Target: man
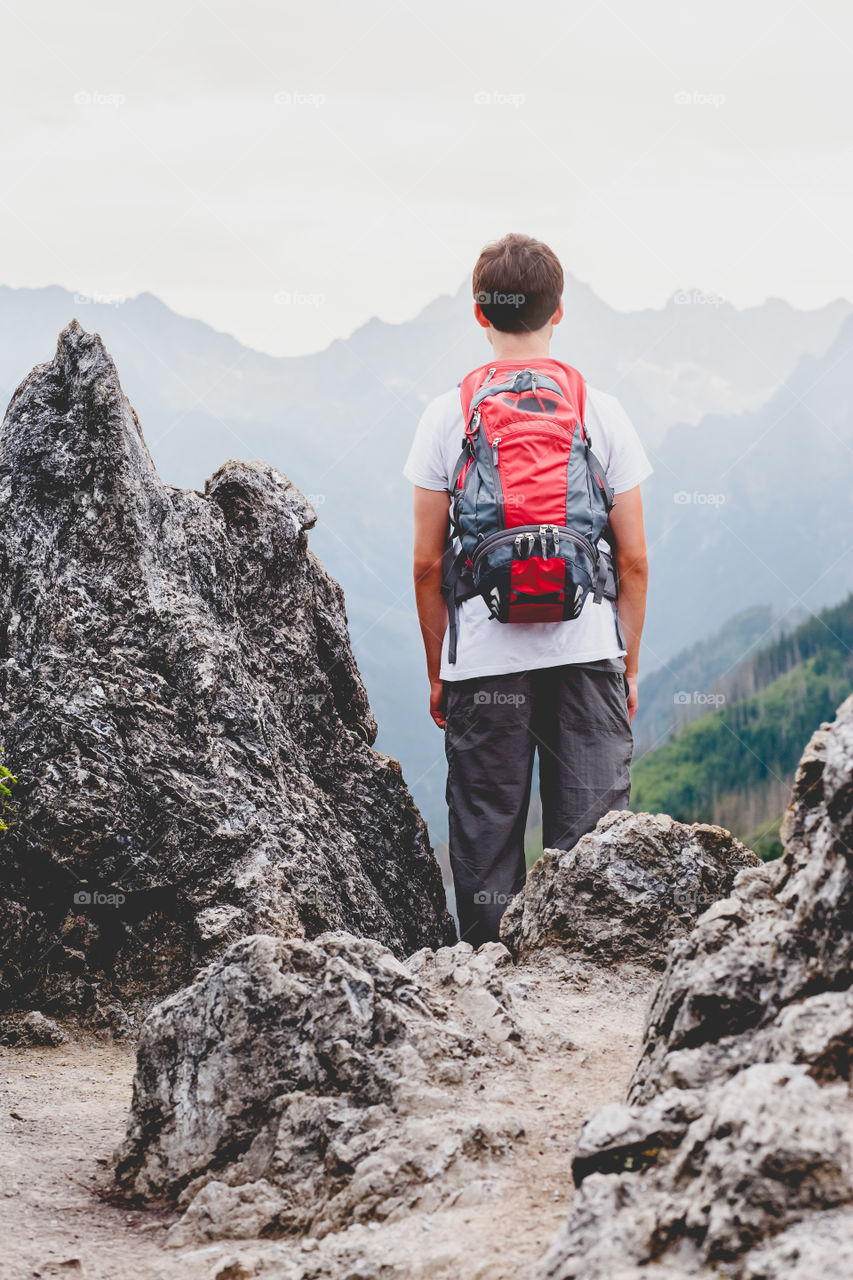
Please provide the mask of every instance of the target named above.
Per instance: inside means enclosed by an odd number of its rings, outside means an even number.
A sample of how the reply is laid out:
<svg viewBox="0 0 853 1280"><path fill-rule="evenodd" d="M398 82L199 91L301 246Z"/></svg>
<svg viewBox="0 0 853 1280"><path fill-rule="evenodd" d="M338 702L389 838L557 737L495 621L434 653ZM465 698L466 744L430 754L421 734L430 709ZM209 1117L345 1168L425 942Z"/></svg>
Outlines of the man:
<svg viewBox="0 0 853 1280"><path fill-rule="evenodd" d="M414 487L414 580L430 688L430 716L446 733L450 850L461 936L474 946L498 938L501 915L525 879L524 838L534 758L538 749L544 847L568 849L610 809L627 809L639 659L648 578L640 484L652 471L632 423L614 397L587 386L584 426L615 498L600 549L613 552L618 584L618 602L586 600L578 618L564 621L502 623L491 616L485 600L476 594L459 605L456 661L448 651L448 608L442 592L444 555L449 535L450 496L466 424L458 387L432 401L423 414L403 472ZM484 249L473 271L474 313L493 348L493 368L557 372L549 354L553 329L563 319L563 271L548 245L515 233Z"/></svg>

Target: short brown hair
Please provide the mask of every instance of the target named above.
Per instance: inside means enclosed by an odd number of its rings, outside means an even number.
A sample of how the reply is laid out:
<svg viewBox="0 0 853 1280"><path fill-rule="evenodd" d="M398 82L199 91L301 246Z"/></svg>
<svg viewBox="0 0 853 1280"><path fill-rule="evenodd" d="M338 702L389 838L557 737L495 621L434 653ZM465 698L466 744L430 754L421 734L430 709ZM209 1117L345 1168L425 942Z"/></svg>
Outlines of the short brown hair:
<svg viewBox="0 0 853 1280"><path fill-rule="evenodd" d="M488 244L480 254L473 272L473 295L486 317L500 331L518 333L538 330L545 325L557 309L564 287L563 270L557 257L547 245L527 235L510 233L498 241Z"/></svg>

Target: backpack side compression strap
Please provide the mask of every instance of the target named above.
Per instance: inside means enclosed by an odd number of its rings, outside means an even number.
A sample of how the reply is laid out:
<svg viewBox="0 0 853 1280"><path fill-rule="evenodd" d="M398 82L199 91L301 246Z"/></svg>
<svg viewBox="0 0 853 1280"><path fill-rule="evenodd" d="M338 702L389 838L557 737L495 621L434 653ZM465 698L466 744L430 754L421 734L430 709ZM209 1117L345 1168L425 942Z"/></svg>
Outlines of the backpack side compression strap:
<svg viewBox="0 0 853 1280"><path fill-rule="evenodd" d="M447 602L449 639L448 648L448 662L455 665L457 653L458 619L458 604L479 594L473 586L473 580L468 569L466 553L462 551L454 558L452 545L449 538L444 552L443 577L441 591Z"/></svg>

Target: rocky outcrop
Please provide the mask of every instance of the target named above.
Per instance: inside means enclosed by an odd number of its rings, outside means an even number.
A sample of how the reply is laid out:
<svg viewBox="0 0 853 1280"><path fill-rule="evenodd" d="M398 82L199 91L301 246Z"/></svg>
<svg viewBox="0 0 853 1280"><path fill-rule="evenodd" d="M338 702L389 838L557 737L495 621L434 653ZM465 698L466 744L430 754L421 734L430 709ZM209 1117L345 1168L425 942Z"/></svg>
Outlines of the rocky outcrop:
<svg viewBox="0 0 853 1280"><path fill-rule="evenodd" d="M755 857L717 828L683 826L661 816L612 814L578 846L576 860L562 853L539 864L540 887L526 905L517 965L504 945L423 948L402 964L378 943L339 932L285 941L259 935L236 943L189 986L154 1007L142 1028L131 1117L114 1175L125 1197L177 1206L183 1215L169 1231L169 1245L183 1251L230 1240L284 1240L275 1265L299 1280L329 1275L445 1276L518 1274L518 1258L534 1258L540 1240L523 1241L530 1179L550 1180L549 1199L564 1200L573 1136L584 1114L576 1095L608 1097L611 1059L621 1058L620 1093L632 1065L653 968L647 952L680 933L715 894L730 892L738 868L761 870ZM651 1166L661 1151L676 1153L687 1126L703 1118L702 1099L685 1088L673 1088L644 1108L610 1101L584 1128L573 1171L583 1185ZM446 1229L463 1230L472 1216L492 1237L496 1214L522 1242L466 1260L464 1240L446 1241ZM240 1252L232 1256L252 1274L262 1274L264 1263ZM400 1262L409 1241L425 1249L416 1266ZM424 1233L441 1223L441 1254ZM738 1102L745 1116L754 1110L754 1093ZM571 885L577 896L573 915L566 908ZM619 939L632 928L639 936L633 943ZM463 1222L449 1228L458 1207Z"/></svg>
<svg viewBox="0 0 853 1280"><path fill-rule="evenodd" d="M673 944L667 969L650 1011L643 1049L625 1105L610 1106L592 1115L581 1133L573 1166L580 1188L565 1226L537 1272L538 1280L599 1280L647 1276L651 1263L660 1276L727 1276L735 1280L836 1278L850 1275L853 1233L853 1109L849 1089L853 1031L851 936L853 929L853 697L844 702L834 722L815 733L802 759L783 827L784 856L777 862L744 871L730 897L711 906L688 937Z"/></svg>
<svg viewBox="0 0 853 1280"><path fill-rule="evenodd" d="M200 492L175 490L156 475L136 418L101 341L74 322L61 334L55 359L35 369L15 393L0 433L0 744L17 779L15 823L0 839L0 966L6 999L50 1012L70 1008L121 1016L117 1004L176 989L205 961L245 934L311 937L333 928L374 937L401 955L454 938L424 826L394 762L370 749L376 729L349 644L342 592L306 547L315 512L284 475L263 464L227 462Z"/></svg>
<svg viewBox="0 0 853 1280"><path fill-rule="evenodd" d="M575 1026L577 991L596 983L607 942L634 922L648 941L671 925L662 904L678 901L679 921L696 909L700 894L728 889L737 863L751 867L757 859L716 828L683 828L667 819L613 813L580 853L585 877L592 878L592 851L602 847L598 910L609 911L593 936L593 904L575 916L581 922L564 942L571 954L530 943L520 967L500 943L421 949L402 965L379 943L331 932L310 941L255 937L235 943L190 986L155 1006L142 1029L128 1138L117 1158L117 1183L128 1197L177 1203L184 1213L168 1236L175 1248L223 1239L278 1235L317 1240L358 1226L424 1216L492 1193L524 1141L524 1122L495 1106L542 1060L559 1079L569 1060L586 1060L577 1040L590 1033ZM625 975L649 974L647 956L637 965L641 943L615 950ZM548 1112L548 1104L516 1094L516 1106ZM684 1116L664 1114L658 1127L669 1135ZM543 1019L543 1003L556 1002L552 1017ZM484 1080L506 1080L488 1095ZM647 877L638 893L639 866Z"/></svg>
<svg viewBox="0 0 853 1280"><path fill-rule="evenodd" d="M479 1054L520 1038L499 971L510 959L497 943L475 956L466 944L419 955L411 968L400 963L380 943L331 932L312 942L258 936L236 943L188 988L166 999L151 1012L141 1032L131 1122L117 1164L117 1183L133 1196L179 1198L186 1211L169 1236L172 1246L218 1238L300 1233L315 1239L359 1221L384 1220L449 1200L512 1146L521 1126L459 1109L455 1087L476 1068ZM449 1016L447 1002L415 975L417 971L466 991L474 1036Z"/></svg>
<svg viewBox="0 0 853 1280"><path fill-rule="evenodd" d="M740 870L760 865L757 857L726 831L716 826L678 823L668 816L612 811L569 851L546 849L529 874L524 889L511 903L502 919L501 939L519 961L544 950L559 949L604 965L626 960L663 968L669 941L687 935L699 915L720 898L727 897Z"/></svg>
<svg viewBox="0 0 853 1280"><path fill-rule="evenodd" d="M128 1135L116 1161L116 1181L126 1197L177 1204L184 1214L169 1232L169 1243L177 1249L219 1240L277 1236L315 1242L365 1226L423 1218L493 1196L518 1157L534 1109L539 1153L560 1141L544 1100L526 1100L531 1078L563 1079L568 1063L580 1071L600 1032L576 1024L581 990L591 990L619 960L623 997L649 985L649 950L662 948L667 932L683 931L710 897L729 891L737 868L758 865L754 856L717 828L686 827L659 816L612 814L578 846L576 859L562 853L543 859L515 941L523 963L515 966L505 946L422 948L402 964L378 943L335 931L310 941L252 937L236 943L189 986L153 1008L142 1029ZM658 1132L675 1142L686 1115L673 1104L658 1119ZM336 1248L323 1245L323 1265L337 1275ZM626 1032L636 1014L622 1008L620 1024ZM552 1105L561 1116L567 1103L557 1090ZM622 1108L616 1108L610 1128L623 1126ZM639 936L631 943L620 938L633 927ZM505 1107L508 1096L528 1119ZM577 896L570 916L566 896Z"/></svg>

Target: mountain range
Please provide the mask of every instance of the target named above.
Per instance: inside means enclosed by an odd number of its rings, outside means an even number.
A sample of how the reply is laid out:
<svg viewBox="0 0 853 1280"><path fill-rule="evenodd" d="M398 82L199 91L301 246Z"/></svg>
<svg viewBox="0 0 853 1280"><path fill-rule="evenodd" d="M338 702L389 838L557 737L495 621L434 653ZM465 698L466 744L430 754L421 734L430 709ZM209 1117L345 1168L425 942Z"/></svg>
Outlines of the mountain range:
<svg viewBox="0 0 853 1280"><path fill-rule="evenodd" d="M398 758L437 841L443 835L444 742L428 718L422 656L410 582L411 494L400 470L424 405L486 359L489 349L473 318L468 285L435 300L409 323L393 325L375 319L313 356L275 357L254 351L198 320L179 316L151 294L102 302L58 287L31 290L0 288L0 393L7 398L32 366L51 357L58 331L73 317L103 337L141 421L159 473L171 484L198 487L227 457L262 458L281 468L310 497L320 517L310 545L345 587L353 645L381 727L379 746ZM732 616L760 602L777 614L817 609L853 587L847 516L853 425L847 403L853 347L852 304L841 299L815 311L801 311L778 299L740 311L714 295L685 289L660 308L618 313L580 281L566 280L566 316L555 337L554 355L580 367L591 384L618 396L632 418L656 468L644 491L652 572L644 661L645 671L664 670L674 655L712 635Z"/></svg>

